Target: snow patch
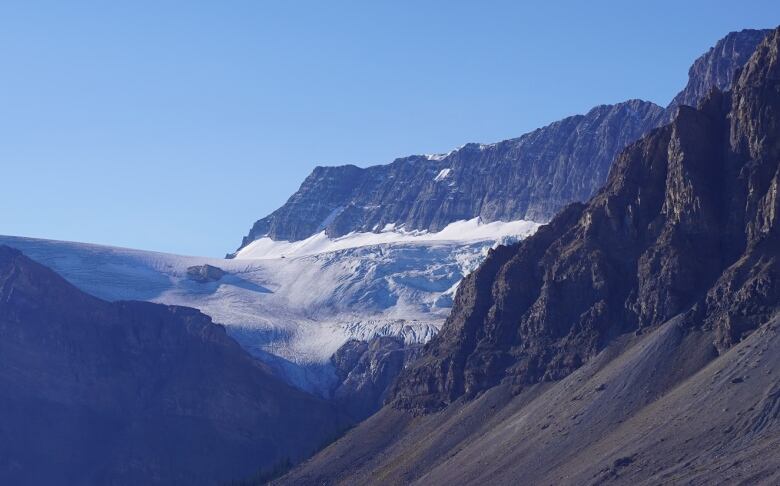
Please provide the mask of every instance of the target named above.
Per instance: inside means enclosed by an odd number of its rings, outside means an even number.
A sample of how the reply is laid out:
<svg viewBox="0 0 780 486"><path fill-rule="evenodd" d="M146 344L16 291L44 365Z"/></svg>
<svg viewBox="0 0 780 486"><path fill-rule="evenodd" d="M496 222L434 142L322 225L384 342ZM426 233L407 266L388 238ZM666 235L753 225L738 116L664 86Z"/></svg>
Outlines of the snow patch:
<svg viewBox="0 0 780 486"><path fill-rule="evenodd" d="M454 153L457 150L452 150L446 153L432 154L424 154L424 156L427 160L434 161L439 161L443 160Z"/></svg>
<svg viewBox="0 0 780 486"><path fill-rule="evenodd" d="M324 231L303 240L291 242L283 240L277 241L264 237L254 241L243 248L235 255L235 259L270 259L296 257L318 254L359 247L384 244L411 243L463 243L502 239L508 237L525 237L533 233L538 228L539 223L521 220L508 222L498 221L484 224L478 216L470 220L462 220L451 223L439 232L430 233L426 230L416 230L408 231L390 224L386 225L381 232L353 232L341 237L329 238Z"/></svg>
<svg viewBox="0 0 780 486"><path fill-rule="evenodd" d="M448 177L451 172L452 169L448 168L445 168L440 171L434 179L435 182L438 182Z"/></svg>

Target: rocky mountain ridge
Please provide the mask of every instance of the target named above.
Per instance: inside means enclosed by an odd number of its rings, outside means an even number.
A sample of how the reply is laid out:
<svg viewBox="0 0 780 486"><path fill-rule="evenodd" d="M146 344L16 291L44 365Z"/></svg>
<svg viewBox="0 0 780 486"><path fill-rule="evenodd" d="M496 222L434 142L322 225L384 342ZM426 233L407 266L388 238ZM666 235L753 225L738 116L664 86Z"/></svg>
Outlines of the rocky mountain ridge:
<svg viewBox="0 0 780 486"><path fill-rule="evenodd" d="M469 143L447 154L399 158L390 164L361 168L352 165L333 167L317 167L285 205L254 224L248 235L242 240L241 248L255 240L266 236L274 240L301 240L322 231L332 238L355 232L379 231L389 225L414 230L439 231L449 223L478 217L487 222L519 220L546 222L568 203L588 200L604 182L615 156L630 143L671 119L680 104L695 106L713 87L722 90L730 88L732 72L742 65L768 30L746 30L729 34L695 62L690 70L688 84L665 109L652 103L639 100L595 107L586 114L569 117L516 138L492 144Z"/></svg>
<svg viewBox="0 0 780 486"><path fill-rule="evenodd" d="M412 156L398 159L389 165L360 168L355 166L317 167L285 205L267 217L256 223L241 246L266 235L275 240L301 240L323 230L329 237L339 237L353 231L366 232L379 230L390 224L409 229L442 230L448 223L480 217L484 222L522 220L545 221L561 204L589 196L592 186L601 182L616 151L643 134L647 127L662 116L663 109L649 102L633 100L625 103L598 106L586 114L570 117L515 139L488 145L471 143L443 156Z"/></svg>
<svg viewBox="0 0 780 486"><path fill-rule="evenodd" d="M741 31L729 33L707 52L695 60L688 73L688 81L686 87L679 93L675 97L666 109L670 122L673 117L677 107L683 105L695 107L708 95L710 90L715 87L722 91L728 90L732 86L736 70L745 64L758 45L772 29L744 29Z"/></svg>

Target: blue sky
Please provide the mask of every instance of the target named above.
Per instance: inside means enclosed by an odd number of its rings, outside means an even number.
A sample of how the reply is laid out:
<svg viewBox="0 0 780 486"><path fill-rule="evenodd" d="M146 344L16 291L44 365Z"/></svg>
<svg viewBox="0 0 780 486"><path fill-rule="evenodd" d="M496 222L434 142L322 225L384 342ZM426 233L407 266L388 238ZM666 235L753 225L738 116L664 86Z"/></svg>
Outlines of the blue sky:
<svg viewBox="0 0 780 486"><path fill-rule="evenodd" d="M581 113L598 104L640 97L665 105L685 83L690 62L729 31L780 24L780 3L773 1L672 1L638 2L397 1L389 2L219 1L46 2L29 0L0 2L0 163L4 182L0 197L0 233L91 242L189 254L220 256L234 249L253 222L282 204L315 165L377 165L408 154L441 152L470 141L487 142L513 137L570 114Z"/></svg>

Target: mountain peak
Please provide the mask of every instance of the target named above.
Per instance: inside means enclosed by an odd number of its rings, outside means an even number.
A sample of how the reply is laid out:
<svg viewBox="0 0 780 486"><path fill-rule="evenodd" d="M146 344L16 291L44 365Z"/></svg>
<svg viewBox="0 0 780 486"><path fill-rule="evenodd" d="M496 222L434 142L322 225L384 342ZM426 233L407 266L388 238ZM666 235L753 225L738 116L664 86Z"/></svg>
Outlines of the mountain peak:
<svg viewBox="0 0 780 486"><path fill-rule="evenodd" d="M688 82L686 86L672 101L667 108L671 113L676 106L683 105L696 106L699 101L706 97L710 90L714 87L722 91L730 90L734 77L735 71L747 61L761 41L773 30L770 29L746 29L739 31L731 32L721 39L704 54L695 60L688 73Z"/></svg>

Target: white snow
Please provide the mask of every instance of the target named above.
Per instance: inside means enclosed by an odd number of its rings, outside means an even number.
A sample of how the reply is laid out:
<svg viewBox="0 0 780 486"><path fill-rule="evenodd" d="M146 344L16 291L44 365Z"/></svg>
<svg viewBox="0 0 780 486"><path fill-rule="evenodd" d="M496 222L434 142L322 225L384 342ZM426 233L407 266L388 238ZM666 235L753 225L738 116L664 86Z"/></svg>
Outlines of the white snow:
<svg viewBox="0 0 780 486"><path fill-rule="evenodd" d="M422 155L428 160L433 161L441 161L462 149L468 145L473 145L471 144L463 144L450 151L445 153L430 154L426 154ZM483 151L487 149L492 148L498 145L497 143L493 143L487 144L480 143L477 144L478 150Z"/></svg>
<svg viewBox="0 0 780 486"><path fill-rule="evenodd" d="M445 168L440 171L434 179L435 182L438 182L448 177L448 176L451 172L452 168Z"/></svg>
<svg viewBox="0 0 780 486"><path fill-rule="evenodd" d="M456 150L452 150L446 153L432 154L424 154L424 156L427 160L436 161L440 161L446 158L456 151L457 149Z"/></svg>
<svg viewBox="0 0 780 486"><path fill-rule="evenodd" d="M359 247L382 244L446 242L455 243L466 243L491 240L498 240L508 237L516 237L523 238L533 233L539 227L538 223L522 220L507 222L498 221L484 224L478 217L470 220L463 220L451 223L439 232L430 233L424 230L407 231L390 224L386 225L381 232L354 232L338 238L329 238L324 231L316 234L304 240L292 242L283 240L276 241L266 237L254 241L236 253L235 259L270 259L296 257Z"/></svg>
<svg viewBox="0 0 780 486"><path fill-rule="evenodd" d="M408 342L426 342L435 334L449 313L453 296L461 279L484 259L490 247L525 237L536 229L537 224L523 221L483 224L476 220L453 223L439 233L405 232L391 225L382 233L358 233L330 240L321 233L301 243L262 241L237 259L221 259L170 254L80 243L0 236L0 243L18 248L30 257L52 268L82 290L108 300L132 299L196 307L225 326L230 334L254 355L272 364L290 383L326 396L335 377L328 358L349 338L368 339L377 335L400 335ZM198 283L188 279L186 273L188 266L210 264L229 273L217 282Z"/></svg>

